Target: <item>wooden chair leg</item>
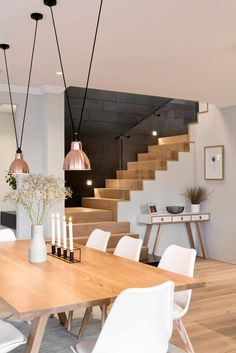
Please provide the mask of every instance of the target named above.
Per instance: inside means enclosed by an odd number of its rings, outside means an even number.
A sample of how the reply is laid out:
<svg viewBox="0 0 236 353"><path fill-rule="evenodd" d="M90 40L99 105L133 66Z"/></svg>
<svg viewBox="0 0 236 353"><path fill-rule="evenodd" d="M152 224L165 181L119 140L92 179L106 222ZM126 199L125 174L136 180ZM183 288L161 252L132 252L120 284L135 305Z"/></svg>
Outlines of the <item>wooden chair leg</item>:
<svg viewBox="0 0 236 353"><path fill-rule="evenodd" d="M78 339L80 339L83 335L86 327L89 321L92 311L92 307L90 307L86 309L80 328L77 338Z"/></svg>
<svg viewBox="0 0 236 353"><path fill-rule="evenodd" d="M102 313L101 322L102 328L104 324L107 317L107 306L108 305L104 304L100 306Z"/></svg>
<svg viewBox="0 0 236 353"><path fill-rule="evenodd" d="M69 311L68 315L67 324L67 328L66 326L67 330L67 331L71 331L72 327L73 313L73 311Z"/></svg>
<svg viewBox="0 0 236 353"><path fill-rule="evenodd" d="M187 332L181 319L176 319L178 320L174 320L174 323L180 335L180 336L184 343L186 347L187 351L187 353L195 353L195 352L192 345L189 337Z"/></svg>

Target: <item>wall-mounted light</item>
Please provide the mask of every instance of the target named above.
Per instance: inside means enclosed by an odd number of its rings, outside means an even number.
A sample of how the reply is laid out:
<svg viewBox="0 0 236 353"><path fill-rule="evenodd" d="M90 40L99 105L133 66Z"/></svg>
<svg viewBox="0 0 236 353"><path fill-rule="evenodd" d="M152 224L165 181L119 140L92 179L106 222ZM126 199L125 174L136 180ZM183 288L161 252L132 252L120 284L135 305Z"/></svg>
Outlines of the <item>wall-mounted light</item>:
<svg viewBox="0 0 236 353"><path fill-rule="evenodd" d="M157 136L158 134L156 130L153 130L152 133L153 136Z"/></svg>
<svg viewBox="0 0 236 353"><path fill-rule="evenodd" d="M91 186L92 184L92 180L87 180L86 182L87 186Z"/></svg>

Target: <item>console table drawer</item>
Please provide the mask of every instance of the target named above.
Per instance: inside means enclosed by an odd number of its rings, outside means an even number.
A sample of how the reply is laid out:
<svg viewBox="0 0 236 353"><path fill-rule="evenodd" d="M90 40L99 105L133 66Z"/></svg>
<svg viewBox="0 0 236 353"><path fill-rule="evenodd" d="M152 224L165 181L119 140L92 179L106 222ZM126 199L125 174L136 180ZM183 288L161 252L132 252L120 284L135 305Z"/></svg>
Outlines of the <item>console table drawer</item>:
<svg viewBox="0 0 236 353"><path fill-rule="evenodd" d="M160 217L153 217L152 220L153 223L168 223L172 221L172 217L165 217L167 216L163 217L159 216Z"/></svg>
<svg viewBox="0 0 236 353"><path fill-rule="evenodd" d="M207 214L204 214L200 215L192 215L191 217L192 221L200 221L209 220L209 215Z"/></svg>
<svg viewBox="0 0 236 353"><path fill-rule="evenodd" d="M191 221L191 216L187 215L185 216L173 216L172 221L175 222L185 222L189 221L187 222Z"/></svg>

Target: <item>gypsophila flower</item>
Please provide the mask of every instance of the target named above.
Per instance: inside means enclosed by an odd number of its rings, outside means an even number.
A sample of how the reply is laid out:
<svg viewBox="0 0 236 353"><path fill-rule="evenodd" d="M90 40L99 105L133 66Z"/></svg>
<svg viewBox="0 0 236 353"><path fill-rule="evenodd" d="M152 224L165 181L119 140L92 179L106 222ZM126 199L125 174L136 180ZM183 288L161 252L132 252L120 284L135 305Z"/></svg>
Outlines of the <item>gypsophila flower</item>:
<svg viewBox="0 0 236 353"><path fill-rule="evenodd" d="M22 206L33 224L43 224L46 217L49 211L54 205L60 201L64 200L71 197L72 193L71 189L67 187L64 187L62 180L53 176L34 175L32 174L23 178L21 187L6 194L3 201L9 201Z"/></svg>

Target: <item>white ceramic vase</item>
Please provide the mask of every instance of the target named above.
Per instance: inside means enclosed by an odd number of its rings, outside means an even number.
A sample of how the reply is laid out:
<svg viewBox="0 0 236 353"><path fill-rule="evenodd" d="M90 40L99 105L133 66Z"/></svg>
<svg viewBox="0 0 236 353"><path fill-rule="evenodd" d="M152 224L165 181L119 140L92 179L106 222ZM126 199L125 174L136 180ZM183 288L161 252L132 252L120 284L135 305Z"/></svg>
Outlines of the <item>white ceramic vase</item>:
<svg viewBox="0 0 236 353"><path fill-rule="evenodd" d="M200 204L191 204L191 212L194 213L199 213L200 211Z"/></svg>
<svg viewBox="0 0 236 353"><path fill-rule="evenodd" d="M45 242L44 237L43 225L32 225L31 228L31 241L29 249L29 262L34 263L42 263L47 261L47 251Z"/></svg>

